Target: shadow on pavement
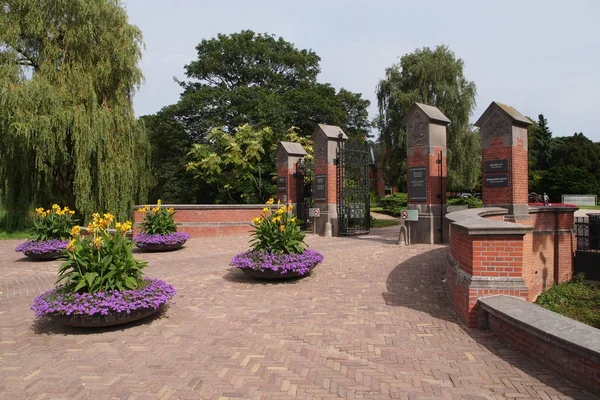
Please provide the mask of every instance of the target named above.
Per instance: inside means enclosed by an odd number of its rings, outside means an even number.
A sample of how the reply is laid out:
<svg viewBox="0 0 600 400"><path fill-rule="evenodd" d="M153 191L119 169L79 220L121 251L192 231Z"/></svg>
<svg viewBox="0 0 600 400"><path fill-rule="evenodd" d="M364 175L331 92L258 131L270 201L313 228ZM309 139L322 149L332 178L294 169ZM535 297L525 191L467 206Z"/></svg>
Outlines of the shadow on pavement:
<svg viewBox="0 0 600 400"><path fill-rule="evenodd" d="M449 248L445 247L428 251L406 260L394 268L387 278L386 284L387 292L382 293L382 297L389 306L405 307L427 313L436 318L454 323L481 346L513 367L553 388L562 394L575 399L595 399L596 397L585 391L575 384L545 369L503 341L496 338L494 334L485 329L467 328L454 314L444 283L446 262L446 256Z"/></svg>

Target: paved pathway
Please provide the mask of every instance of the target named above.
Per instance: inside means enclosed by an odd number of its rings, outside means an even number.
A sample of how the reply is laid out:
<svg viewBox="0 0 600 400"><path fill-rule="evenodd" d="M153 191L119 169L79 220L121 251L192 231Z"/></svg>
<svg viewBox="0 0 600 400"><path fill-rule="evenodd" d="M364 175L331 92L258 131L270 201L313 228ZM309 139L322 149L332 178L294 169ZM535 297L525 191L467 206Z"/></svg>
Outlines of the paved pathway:
<svg viewBox="0 0 600 400"><path fill-rule="evenodd" d="M317 399L334 398L359 399L422 399L438 397L448 399L479 399L530 398L541 399L592 398L573 385L542 369L484 331L466 329L452 316L442 284L446 248L441 246L415 246L408 248L395 245L398 227L389 227L359 238L308 238L311 247L325 253L325 262L305 279L282 283L260 283L227 266L232 256L246 247L248 237L195 239L179 252L158 254L138 254L150 262L146 275L161 277L177 286L176 302L162 317L121 328L88 331L59 327L46 323L36 323L29 308L33 296L52 286L58 262L30 263L12 251L18 241L0 241L0 399L217 399L221 398L284 399Z"/></svg>

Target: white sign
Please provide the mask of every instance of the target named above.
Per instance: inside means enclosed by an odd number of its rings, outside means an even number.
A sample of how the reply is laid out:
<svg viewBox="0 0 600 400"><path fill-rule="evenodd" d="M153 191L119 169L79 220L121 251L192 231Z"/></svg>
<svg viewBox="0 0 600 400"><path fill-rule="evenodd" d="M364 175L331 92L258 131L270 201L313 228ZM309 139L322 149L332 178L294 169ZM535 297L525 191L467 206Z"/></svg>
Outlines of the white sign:
<svg viewBox="0 0 600 400"><path fill-rule="evenodd" d="M403 210L401 213L401 218L407 221L418 221L418 210Z"/></svg>
<svg viewBox="0 0 600 400"><path fill-rule="evenodd" d="M319 217L320 215L320 209L318 208L309 208L309 217Z"/></svg>

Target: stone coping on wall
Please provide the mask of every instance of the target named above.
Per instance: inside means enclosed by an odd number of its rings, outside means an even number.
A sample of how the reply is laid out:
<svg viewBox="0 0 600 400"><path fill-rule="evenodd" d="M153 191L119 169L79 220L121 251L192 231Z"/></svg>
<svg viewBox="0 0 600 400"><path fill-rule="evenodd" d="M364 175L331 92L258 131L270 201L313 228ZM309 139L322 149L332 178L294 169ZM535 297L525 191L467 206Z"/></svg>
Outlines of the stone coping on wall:
<svg viewBox="0 0 600 400"><path fill-rule="evenodd" d="M276 208L286 204L275 204L271 205L263 204L161 204L161 207L172 208L176 210L213 210L211 209L220 210L231 210L254 209L262 209L266 207ZM145 207L145 205L134 205L133 208L135 210ZM151 208L158 206L155 204L147 204Z"/></svg>
<svg viewBox="0 0 600 400"><path fill-rule="evenodd" d="M535 304L530 303L523 299L504 295L479 298L479 304L482 309L492 315L544 341L596 363L600 363L600 330L553 312Z"/></svg>
<svg viewBox="0 0 600 400"><path fill-rule="evenodd" d="M508 213L507 209L499 207L485 207L481 208L474 208L447 214L446 218L451 222L454 227L471 235L524 235L532 231L533 227L505 221L492 220L483 218L487 216L504 215Z"/></svg>
<svg viewBox="0 0 600 400"><path fill-rule="evenodd" d="M530 206L529 209L529 213L533 213L554 212L559 212L564 213L568 212L575 213L578 209L579 211L579 207L575 207L569 206L568 207L562 206Z"/></svg>

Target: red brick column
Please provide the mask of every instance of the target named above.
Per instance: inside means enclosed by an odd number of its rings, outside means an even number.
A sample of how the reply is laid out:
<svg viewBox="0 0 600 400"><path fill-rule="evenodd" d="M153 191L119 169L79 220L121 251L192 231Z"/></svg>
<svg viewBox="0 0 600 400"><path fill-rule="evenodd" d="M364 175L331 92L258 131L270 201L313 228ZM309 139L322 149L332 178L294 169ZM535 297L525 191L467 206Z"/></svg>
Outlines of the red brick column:
<svg viewBox="0 0 600 400"><path fill-rule="evenodd" d="M531 124L529 120L512 107L493 101L475 124L480 128L482 140L482 199L485 206L493 206L504 207L510 211L505 220L514 221L525 220L529 219L528 212L528 144L527 127Z"/></svg>
<svg viewBox="0 0 600 400"><path fill-rule="evenodd" d="M276 151L277 179L277 198L282 203L297 205L297 185L295 171L296 173L296 163L307 154L303 147L297 143L281 141L278 145Z"/></svg>
<svg viewBox="0 0 600 400"><path fill-rule="evenodd" d="M407 127L408 206L412 210L418 210L419 216L419 221L409 222L409 244L423 243L432 244L436 243L447 242L448 238L444 238L442 218L445 213L447 177L446 142L446 127L451 121L436 107L415 103L401 122Z"/></svg>
<svg viewBox="0 0 600 400"><path fill-rule="evenodd" d="M327 223L331 224L332 235L337 237L338 233L337 198L337 168L335 164L337 150L339 141L349 139L340 127L322 124L319 124L312 136L314 151L314 157L315 179L313 189L314 203L315 207L319 208L321 215L315 219L315 223L316 233L323 236L326 232Z"/></svg>

